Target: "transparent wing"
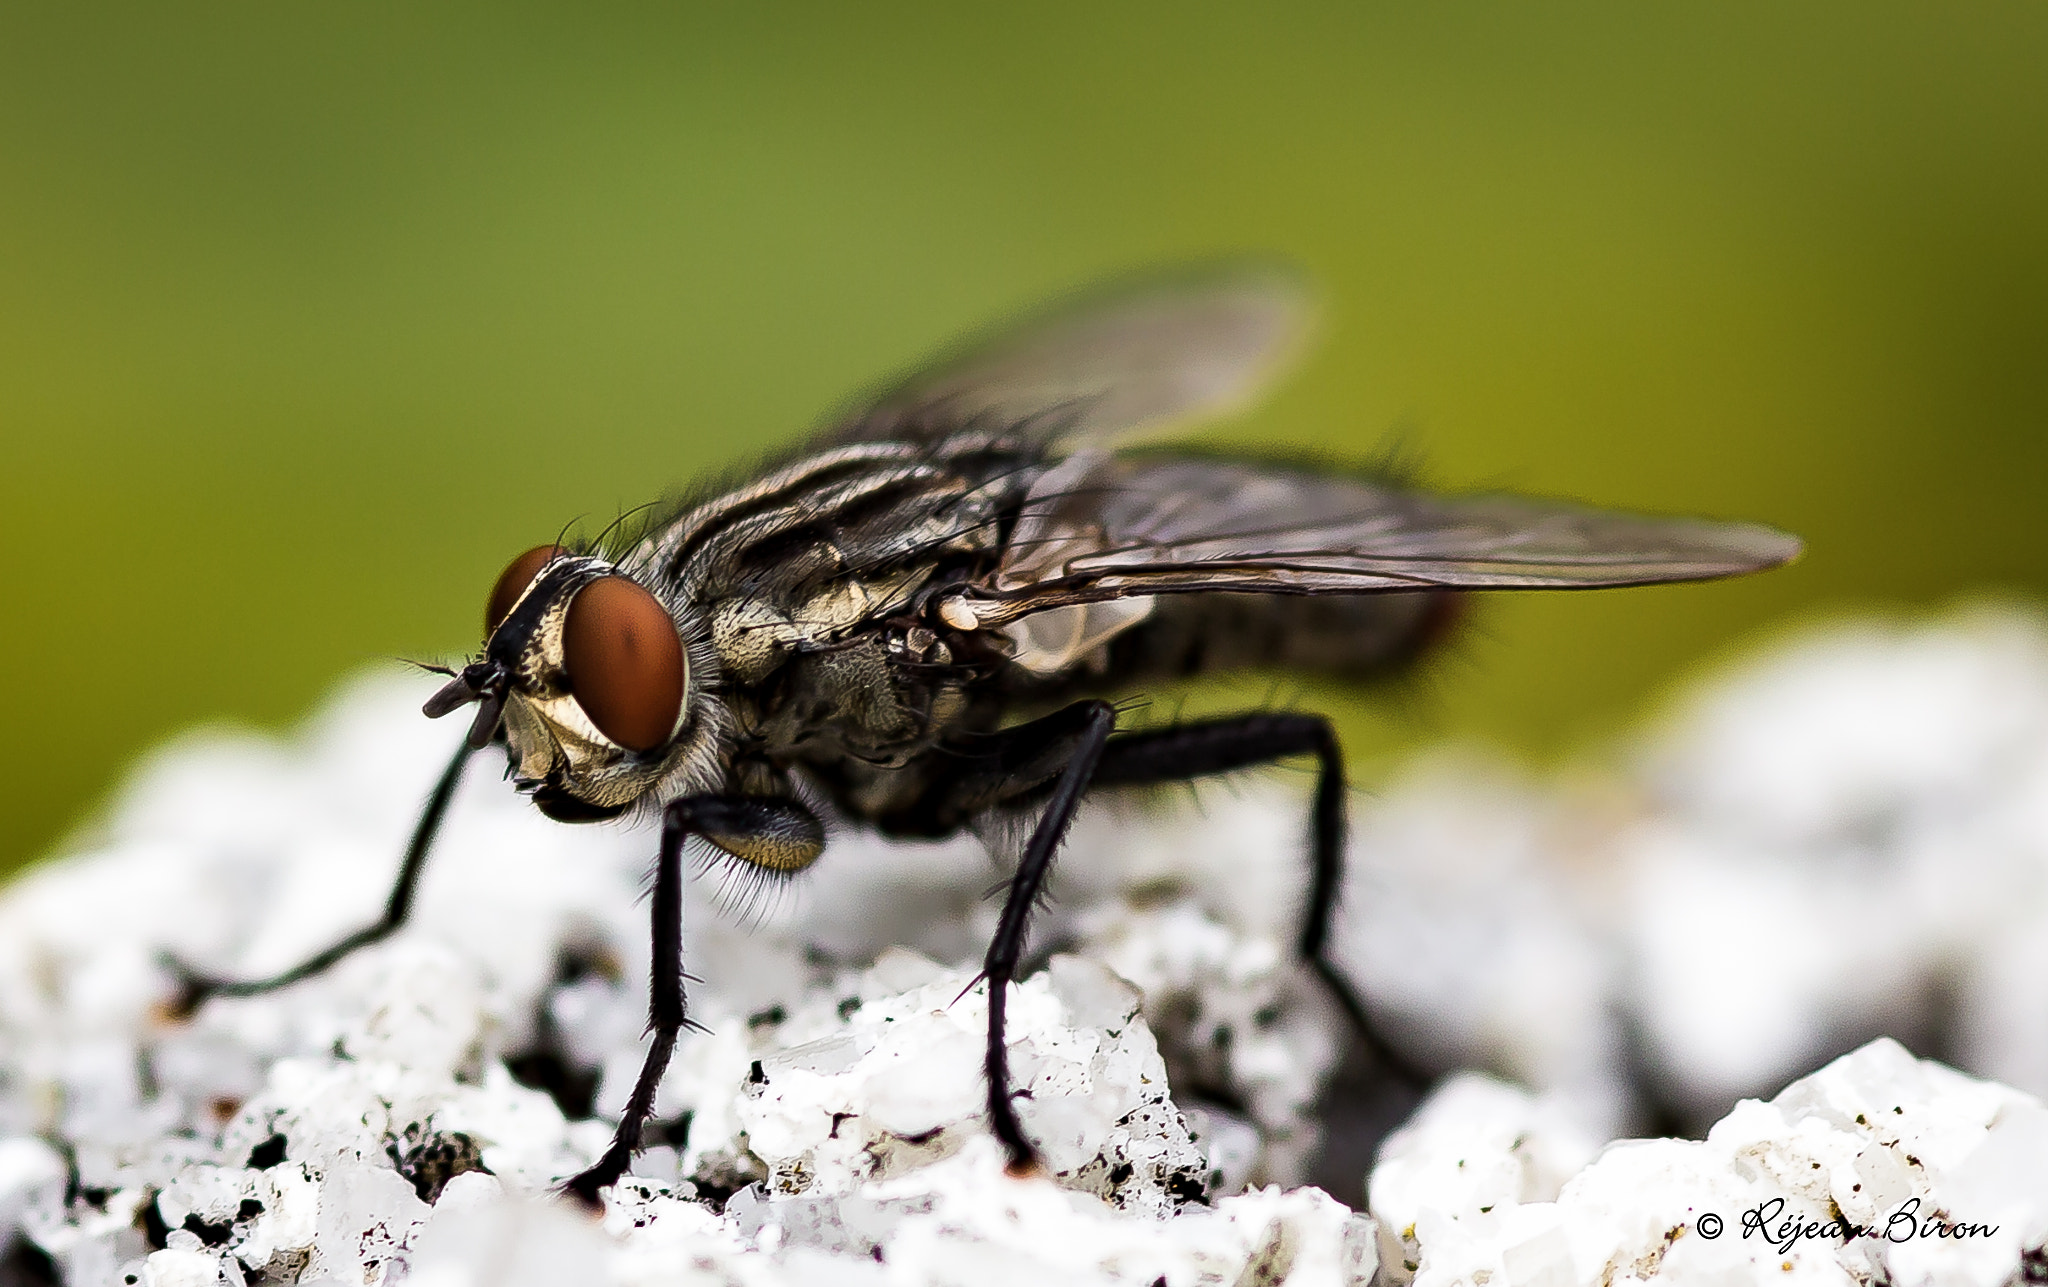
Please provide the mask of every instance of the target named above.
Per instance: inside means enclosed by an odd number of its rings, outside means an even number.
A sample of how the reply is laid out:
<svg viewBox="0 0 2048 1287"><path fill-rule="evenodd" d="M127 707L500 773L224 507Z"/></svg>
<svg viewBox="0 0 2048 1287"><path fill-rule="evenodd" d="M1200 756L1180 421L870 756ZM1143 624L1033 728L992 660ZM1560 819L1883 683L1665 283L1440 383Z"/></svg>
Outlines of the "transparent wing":
<svg viewBox="0 0 2048 1287"><path fill-rule="evenodd" d="M1434 587L1554 589L1608 587L1710 579L1759 570L1787 562L1802 548L1797 538L1757 525L1628 514L1510 495L1435 496L1354 479L1248 462L1187 458L1157 459L1072 457L1042 479L1027 504L994 585L971 596L976 619L992 625L1064 605L1176 592L1345 593Z"/></svg>
<svg viewBox="0 0 2048 1287"><path fill-rule="evenodd" d="M1032 432L1048 443L1098 445L1142 431L1219 416L1249 403L1301 347L1310 318L1309 293L1300 275L1276 264L1239 262L1130 281L1079 296L962 345L849 413L823 436L827 444L899 438L930 440L979 425Z"/></svg>

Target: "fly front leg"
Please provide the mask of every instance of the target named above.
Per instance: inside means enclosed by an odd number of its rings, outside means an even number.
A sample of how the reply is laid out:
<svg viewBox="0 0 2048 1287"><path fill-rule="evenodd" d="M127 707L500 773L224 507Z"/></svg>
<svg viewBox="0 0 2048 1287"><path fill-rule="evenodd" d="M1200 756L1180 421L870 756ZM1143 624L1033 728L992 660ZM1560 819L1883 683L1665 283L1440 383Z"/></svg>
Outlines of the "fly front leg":
<svg viewBox="0 0 2048 1287"><path fill-rule="evenodd" d="M649 1025L653 1040L610 1145L596 1163L564 1184L564 1191L596 1210L600 1191L618 1182L636 1153L644 1124L653 1113L657 1091L682 1028L687 1024L682 961L683 850L687 838L697 835L742 860L779 870L793 870L809 864L824 847L824 831L817 818L796 802L776 798L701 796L674 800L663 809L663 831L650 902L651 937Z"/></svg>
<svg viewBox="0 0 2048 1287"><path fill-rule="evenodd" d="M1095 774L1096 786L1147 785L1179 781L1266 764L1298 755L1315 755L1319 765L1311 817L1311 883L1296 949L1338 1001L1378 1064L1413 1087L1424 1087L1432 1079L1380 1036L1361 997L1328 953L1330 927L1340 889L1344 865L1346 784L1341 747L1329 720L1322 716L1259 713L1126 734L1111 741Z"/></svg>
<svg viewBox="0 0 2048 1287"><path fill-rule="evenodd" d="M179 978L179 994L169 1007L173 1016L186 1017L213 996L240 997L268 993L322 972L359 949L380 942L401 928L408 916L426 860L473 747L467 739L458 748L429 797L406 850L383 913L377 921L350 934L293 967L264 978L243 980L219 978L198 972L169 956L164 960Z"/></svg>

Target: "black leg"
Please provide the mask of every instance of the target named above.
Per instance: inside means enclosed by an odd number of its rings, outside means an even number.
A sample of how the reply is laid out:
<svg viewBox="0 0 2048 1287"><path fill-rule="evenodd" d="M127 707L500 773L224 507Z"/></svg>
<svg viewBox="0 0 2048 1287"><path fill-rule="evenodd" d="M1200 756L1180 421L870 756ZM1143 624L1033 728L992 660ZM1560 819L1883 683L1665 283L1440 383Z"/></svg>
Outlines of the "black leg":
<svg viewBox="0 0 2048 1287"><path fill-rule="evenodd" d="M665 806L662 838L650 903L652 948L649 1017L653 1040L610 1145L596 1163L564 1184L564 1191L592 1209L600 1208L599 1193L622 1177L638 1149L644 1124L653 1113L657 1092L682 1028L687 1024L682 959L683 846L690 835L699 835L744 860L791 869L805 864L823 848L823 831L817 820L797 803L774 799L705 796L680 798Z"/></svg>
<svg viewBox="0 0 2048 1287"><path fill-rule="evenodd" d="M1055 855L1081 799L1091 783L1115 724L1115 709L1104 701L1083 701L1016 731L1022 745L1045 737L1047 747L1064 743L1068 749L1046 807L1030 838L1009 887L1001 919L982 968L988 985L988 1042L985 1059L991 1128L1008 1150L1012 1174L1030 1174L1038 1169L1036 1150L1024 1136L1013 1106L1005 1039L1006 992L1024 947L1030 918Z"/></svg>
<svg viewBox="0 0 2048 1287"><path fill-rule="evenodd" d="M1178 781L1264 764L1296 755L1313 754L1318 759L1318 776L1312 811L1311 881L1297 950L1335 997L1379 1065L1413 1087L1424 1087L1432 1079L1380 1037L1361 998L1327 953L1329 930L1340 888L1344 865L1346 784L1341 748L1330 722L1322 716L1260 713L1132 733L1111 740L1094 775L1096 786L1141 785Z"/></svg>
<svg viewBox="0 0 2048 1287"><path fill-rule="evenodd" d="M429 797L408 846L382 916L376 922L349 935L287 970L262 979L234 980L203 975L172 958L167 962L180 978L180 993L171 1008L174 1015L188 1015L213 996L237 997L255 995L281 988L324 971L354 951L385 939L402 926L408 916L418 881L434 840L473 748L465 740L458 748Z"/></svg>

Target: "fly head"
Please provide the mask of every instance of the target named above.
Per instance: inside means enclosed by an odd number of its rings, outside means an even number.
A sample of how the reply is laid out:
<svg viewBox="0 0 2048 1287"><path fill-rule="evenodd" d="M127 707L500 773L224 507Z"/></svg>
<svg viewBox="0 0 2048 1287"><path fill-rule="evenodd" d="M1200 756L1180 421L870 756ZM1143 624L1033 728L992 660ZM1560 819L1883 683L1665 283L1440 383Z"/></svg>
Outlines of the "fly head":
<svg viewBox="0 0 2048 1287"><path fill-rule="evenodd" d="M469 732L472 746L482 746L502 730L512 753L516 779L548 816L563 821L589 821L618 815L653 788L673 766L678 732L686 725L689 663L676 620L658 598L605 558L545 545L523 553L502 573L487 602L484 656L464 667L424 705L423 712L434 719L474 702L478 708Z"/></svg>

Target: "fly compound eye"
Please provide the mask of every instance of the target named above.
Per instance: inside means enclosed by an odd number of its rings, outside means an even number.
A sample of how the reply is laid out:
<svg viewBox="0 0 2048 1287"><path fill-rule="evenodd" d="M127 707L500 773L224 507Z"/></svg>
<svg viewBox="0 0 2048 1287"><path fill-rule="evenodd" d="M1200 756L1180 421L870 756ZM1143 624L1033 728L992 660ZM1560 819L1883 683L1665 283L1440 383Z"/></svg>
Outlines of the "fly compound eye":
<svg viewBox="0 0 2048 1287"><path fill-rule="evenodd" d="M563 652L570 690L588 718L608 739L632 751L652 751L667 742L680 712L685 681L685 660L681 642L669 612L652 594L631 580L609 575L584 586L570 602L563 631Z"/></svg>
<svg viewBox="0 0 2048 1287"><path fill-rule="evenodd" d="M569 552L556 545L531 548L511 562L498 579L488 600L485 619L485 632L487 636L494 632L510 613L520 597L545 566L555 558L566 556Z"/></svg>

